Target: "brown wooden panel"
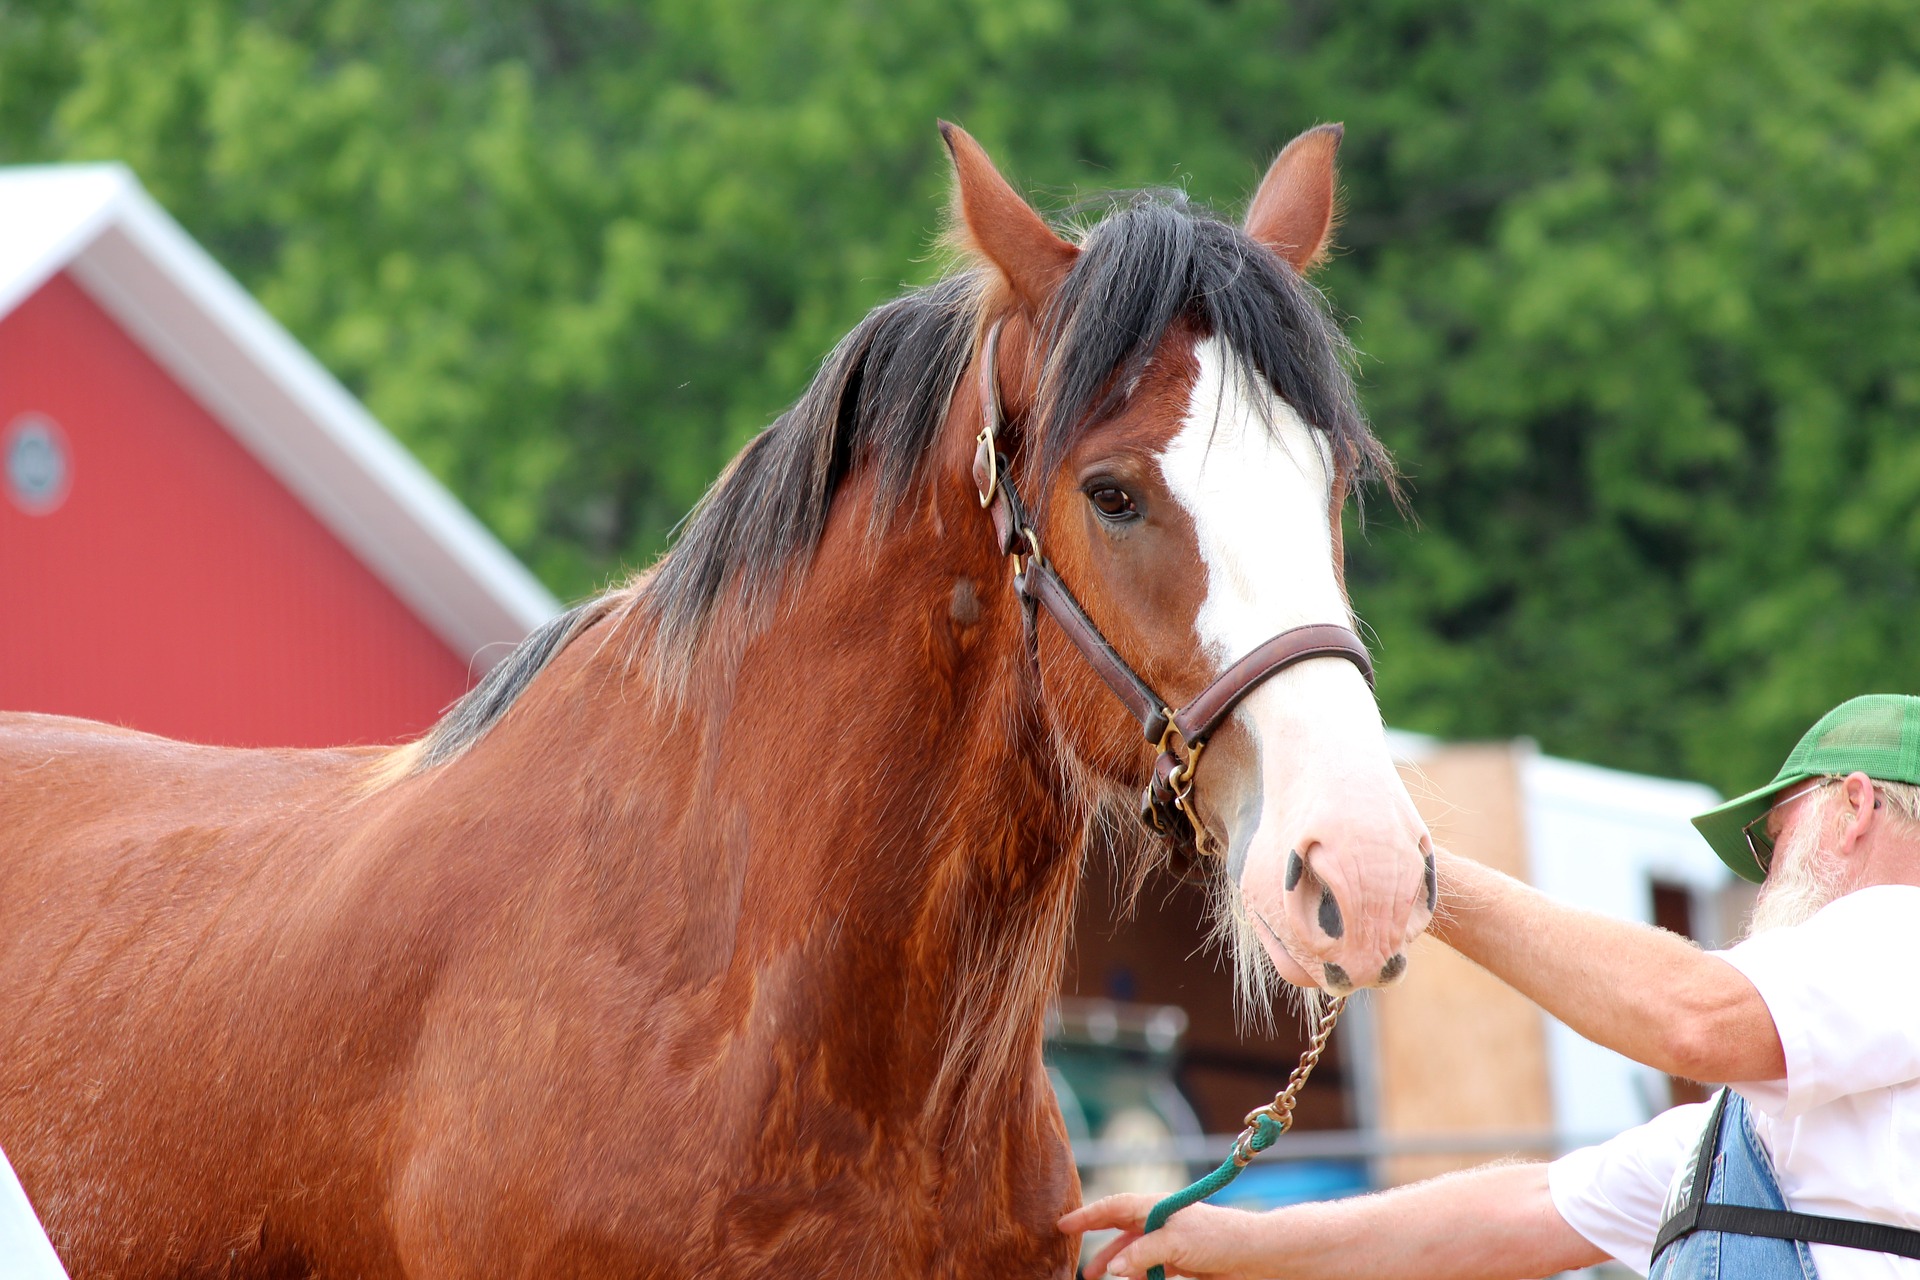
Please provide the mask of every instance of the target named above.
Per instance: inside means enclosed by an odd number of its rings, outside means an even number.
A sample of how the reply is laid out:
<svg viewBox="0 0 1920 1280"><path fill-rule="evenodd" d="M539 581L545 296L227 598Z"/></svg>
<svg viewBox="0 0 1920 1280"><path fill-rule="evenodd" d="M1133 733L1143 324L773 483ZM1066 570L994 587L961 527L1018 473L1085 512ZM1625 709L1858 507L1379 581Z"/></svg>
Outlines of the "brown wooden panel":
<svg viewBox="0 0 1920 1280"><path fill-rule="evenodd" d="M1082 895L1062 993L1182 1006L1190 1018L1178 1080L1208 1132L1237 1132L1246 1112L1269 1099L1284 1083L1305 1044L1298 1020L1283 1011L1272 1035L1239 1026L1234 1013L1231 975L1227 961L1207 946L1206 897L1202 890L1160 877L1144 891L1131 918L1121 916L1120 876L1108 858L1092 858ZM1339 1128L1353 1124L1339 1034L1335 1036L1325 1059L1303 1094L1296 1114L1299 1128Z"/></svg>
<svg viewBox="0 0 1920 1280"><path fill-rule="evenodd" d="M1413 947L1408 977L1376 998L1377 1124L1383 1134L1412 1136L1547 1130L1553 1121L1543 1016L1531 1003L1483 970L1427 937ZM1405 773L1416 802L1441 845L1526 880L1529 875L1519 767L1524 746L1501 744L1441 747ZM1386 1160L1382 1173L1388 1182L1405 1182L1484 1162L1486 1154L1405 1158Z"/></svg>

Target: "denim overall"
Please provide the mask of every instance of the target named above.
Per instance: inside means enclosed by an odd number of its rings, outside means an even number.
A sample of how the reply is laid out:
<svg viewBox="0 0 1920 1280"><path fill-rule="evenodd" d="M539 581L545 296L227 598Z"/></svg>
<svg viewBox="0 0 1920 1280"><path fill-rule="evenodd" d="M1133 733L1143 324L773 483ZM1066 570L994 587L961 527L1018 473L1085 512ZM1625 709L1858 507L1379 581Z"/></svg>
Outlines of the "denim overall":
<svg viewBox="0 0 1920 1280"><path fill-rule="evenodd" d="M1781 1195L1769 1158L1754 1130L1745 1100L1729 1089L1722 1089L1689 1168L1668 1199L1666 1219L1655 1242L1650 1280L1818 1280L1809 1241L1920 1259L1920 1232L1879 1223L1791 1212Z"/></svg>
<svg viewBox="0 0 1920 1280"><path fill-rule="evenodd" d="M1692 1168L1670 1197L1648 1280L1818 1280L1808 1244L1801 1240L1770 1238L1702 1228L1697 1225L1700 1205L1735 1205L1783 1212L1787 1209L1765 1149L1754 1132L1744 1099L1730 1090L1722 1090L1696 1152Z"/></svg>

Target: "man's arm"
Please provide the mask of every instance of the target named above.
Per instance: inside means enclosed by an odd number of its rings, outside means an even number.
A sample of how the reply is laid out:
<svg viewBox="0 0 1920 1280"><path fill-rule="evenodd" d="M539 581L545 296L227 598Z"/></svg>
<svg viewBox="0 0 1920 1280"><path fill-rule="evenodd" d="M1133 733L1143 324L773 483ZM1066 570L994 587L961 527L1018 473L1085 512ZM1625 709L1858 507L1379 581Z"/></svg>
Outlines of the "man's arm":
<svg viewBox="0 0 1920 1280"><path fill-rule="evenodd" d="M1607 1257L1570 1227L1552 1204L1545 1163L1492 1165L1356 1199L1299 1205L1261 1215L1197 1204L1174 1215L1164 1227L1144 1239L1138 1234L1155 1197L1144 1195L1114 1195L1068 1214L1059 1225L1069 1233L1118 1227L1124 1234L1090 1263L1084 1273L1143 1276L1151 1265L1165 1265L1174 1273L1227 1280L1273 1277L1283 1280L1343 1280L1360 1275L1375 1280L1517 1280L1595 1264Z"/></svg>
<svg viewBox="0 0 1920 1280"><path fill-rule="evenodd" d="M1437 855L1443 905L1430 931L1588 1039L1642 1063L1682 1078L1713 1082L1777 1080L1785 1077L1786 1065L1778 1031L1757 989L1732 965L1663 930L1617 920L1564 905L1495 870L1442 851Z"/></svg>

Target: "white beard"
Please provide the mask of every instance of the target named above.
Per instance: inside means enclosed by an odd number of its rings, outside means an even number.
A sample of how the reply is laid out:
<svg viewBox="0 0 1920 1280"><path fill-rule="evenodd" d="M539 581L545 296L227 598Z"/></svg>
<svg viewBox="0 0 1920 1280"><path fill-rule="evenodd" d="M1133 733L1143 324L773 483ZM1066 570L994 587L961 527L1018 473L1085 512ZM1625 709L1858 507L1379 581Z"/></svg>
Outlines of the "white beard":
<svg viewBox="0 0 1920 1280"><path fill-rule="evenodd" d="M1829 825L1824 806L1814 812L1804 814L1793 830L1776 848L1769 875L1757 897L1745 936L1750 937L1769 930L1801 924L1842 894L1844 871L1837 859L1827 857L1821 847Z"/></svg>

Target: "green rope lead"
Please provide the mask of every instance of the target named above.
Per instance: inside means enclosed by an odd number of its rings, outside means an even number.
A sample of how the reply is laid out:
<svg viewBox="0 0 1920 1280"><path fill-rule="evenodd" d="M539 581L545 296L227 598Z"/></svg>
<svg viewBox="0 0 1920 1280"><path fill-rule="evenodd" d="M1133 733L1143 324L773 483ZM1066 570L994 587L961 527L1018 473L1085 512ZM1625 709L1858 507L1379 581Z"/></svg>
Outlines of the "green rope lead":
<svg viewBox="0 0 1920 1280"><path fill-rule="evenodd" d="M1232 1152L1220 1166L1202 1179L1156 1203L1144 1223L1143 1236L1161 1228L1172 1215L1195 1203L1207 1199L1234 1181L1254 1155L1268 1148L1291 1127L1296 1099L1324 1052L1335 1025L1346 1004L1347 996L1333 998L1322 1008L1308 1044L1284 1088L1271 1103L1247 1114L1247 1126L1236 1139ZM1148 1270L1148 1280L1165 1280L1165 1266L1154 1266Z"/></svg>
<svg viewBox="0 0 1920 1280"><path fill-rule="evenodd" d="M1233 1182L1245 1166L1237 1162L1232 1153L1219 1167L1191 1185L1164 1198L1154 1205L1144 1224L1143 1235L1158 1230L1172 1215L1189 1206L1207 1199ZM1257 1118L1254 1132L1247 1144L1250 1151L1255 1153L1266 1150L1284 1131L1281 1125L1264 1113ZM1157 1265L1149 1269L1148 1280L1165 1280L1165 1267Z"/></svg>

